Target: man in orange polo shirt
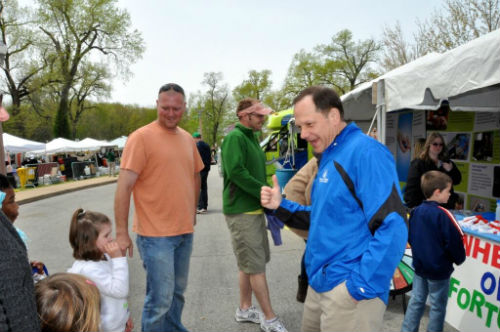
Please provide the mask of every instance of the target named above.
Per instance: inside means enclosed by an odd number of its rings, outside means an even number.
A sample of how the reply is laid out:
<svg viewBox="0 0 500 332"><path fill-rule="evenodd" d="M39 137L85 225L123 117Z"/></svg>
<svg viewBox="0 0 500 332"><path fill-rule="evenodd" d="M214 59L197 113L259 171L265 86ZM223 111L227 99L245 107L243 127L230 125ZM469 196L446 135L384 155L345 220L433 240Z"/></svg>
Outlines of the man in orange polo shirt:
<svg viewBox="0 0 500 332"><path fill-rule="evenodd" d="M185 95L183 90L178 84L170 83L160 87L157 103L157 120L135 131L129 136L123 153L115 198L116 239L122 250L132 256L133 246L128 230L128 218L131 194L133 193L135 210L133 221L133 231L137 233L136 243L146 271L147 283L142 319L141 331L187 331L181 321L184 298L183 294L187 284L197 206L200 190L200 172L204 166L193 139L189 133L177 126L185 110Z"/></svg>

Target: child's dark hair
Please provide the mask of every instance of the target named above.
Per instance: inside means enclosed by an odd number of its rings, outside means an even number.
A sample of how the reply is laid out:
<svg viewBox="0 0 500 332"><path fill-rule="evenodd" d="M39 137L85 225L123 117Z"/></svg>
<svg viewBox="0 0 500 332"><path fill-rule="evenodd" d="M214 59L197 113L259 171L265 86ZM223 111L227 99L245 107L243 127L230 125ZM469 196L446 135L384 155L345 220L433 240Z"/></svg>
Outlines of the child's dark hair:
<svg viewBox="0 0 500 332"><path fill-rule="evenodd" d="M431 197L435 190L437 189L441 191L445 189L450 184L452 184L452 179L446 174L439 171L434 170L426 172L422 175L421 180L421 188L425 198L427 199Z"/></svg>
<svg viewBox="0 0 500 332"><path fill-rule="evenodd" d="M4 175L0 173L0 191L3 191L7 189L12 188L12 187L7 177Z"/></svg>
<svg viewBox="0 0 500 332"><path fill-rule="evenodd" d="M73 250L73 257L76 259L97 261L101 260L103 254L97 247L96 242L102 225L111 223L108 217L102 213L90 211L86 211L80 208L75 211L72 216L69 235L69 240Z"/></svg>

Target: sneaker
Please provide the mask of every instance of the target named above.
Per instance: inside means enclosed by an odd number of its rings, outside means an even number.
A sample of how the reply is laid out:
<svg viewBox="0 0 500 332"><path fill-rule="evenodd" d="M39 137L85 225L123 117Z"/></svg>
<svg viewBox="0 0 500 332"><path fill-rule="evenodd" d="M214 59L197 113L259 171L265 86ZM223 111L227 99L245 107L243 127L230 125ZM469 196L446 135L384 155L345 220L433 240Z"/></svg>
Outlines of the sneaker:
<svg viewBox="0 0 500 332"><path fill-rule="evenodd" d="M288 331L284 326L280 319L277 316L276 319L270 323L266 323L265 319L264 317L260 323L260 329L265 332L288 332Z"/></svg>
<svg viewBox="0 0 500 332"><path fill-rule="evenodd" d="M257 308L253 306L252 306L247 309L247 310L243 311L238 307L236 310L235 318L237 322L245 322L260 323L260 317L264 315Z"/></svg>
<svg viewBox="0 0 500 332"><path fill-rule="evenodd" d="M197 209L196 213L199 214L205 214L207 213L207 209Z"/></svg>

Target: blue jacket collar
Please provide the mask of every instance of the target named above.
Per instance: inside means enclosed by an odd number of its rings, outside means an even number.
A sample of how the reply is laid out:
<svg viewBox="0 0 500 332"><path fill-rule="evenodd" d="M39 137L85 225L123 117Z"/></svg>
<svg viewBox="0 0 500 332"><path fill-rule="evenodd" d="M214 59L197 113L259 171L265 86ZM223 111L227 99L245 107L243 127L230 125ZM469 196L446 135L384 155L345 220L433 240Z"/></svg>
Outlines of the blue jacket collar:
<svg viewBox="0 0 500 332"><path fill-rule="evenodd" d="M347 124L342 131L338 134L330 145L326 148L324 152L330 152L336 147L334 146L340 145L344 143L346 139L348 139L351 134L357 131L360 131L360 129L354 122L350 122L352 123Z"/></svg>

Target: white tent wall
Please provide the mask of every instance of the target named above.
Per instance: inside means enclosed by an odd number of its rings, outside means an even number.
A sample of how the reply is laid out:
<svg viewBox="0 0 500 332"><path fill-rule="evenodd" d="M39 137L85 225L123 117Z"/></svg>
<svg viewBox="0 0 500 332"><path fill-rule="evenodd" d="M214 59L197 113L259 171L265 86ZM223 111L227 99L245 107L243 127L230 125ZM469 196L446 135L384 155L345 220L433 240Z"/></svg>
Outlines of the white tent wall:
<svg viewBox="0 0 500 332"><path fill-rule="evenodd" d="M427 56L392 71L382 76L379 81L384 80L385 110L389 112L406 108L419 109L437 109L439 101L453 99L452 110L468 110L475 111L500 110L500 104L492 105L491 97L498 102L500 90L494 87L500 84L500 30L496 30L459 47L439 55ZM489 98L475 98L475 105L469 105L468 100L474 95L473 91ZM464 102L465 106L459 104L460 101ZM432 99L428 98L430 92ZM435 101L430 103L426 102L431 100Z"/></svg>
<svg viewBox="0 0 500 332"><path fill-rule="evenodd" d="M342 103L344 108L344 117L347 122L354 121L364 132L368 131L371 121L375 114L376 105L372 104L372 87L373 81L369 81L361 84L351 91L341 96Z"/></svg>

